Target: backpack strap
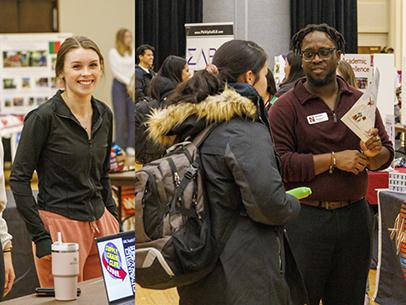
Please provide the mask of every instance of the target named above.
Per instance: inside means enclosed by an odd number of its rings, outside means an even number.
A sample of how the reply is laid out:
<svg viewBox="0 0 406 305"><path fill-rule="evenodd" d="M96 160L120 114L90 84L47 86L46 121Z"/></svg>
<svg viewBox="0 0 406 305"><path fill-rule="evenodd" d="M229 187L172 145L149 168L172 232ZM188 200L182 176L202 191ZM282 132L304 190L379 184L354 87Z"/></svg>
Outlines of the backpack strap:
<svg viewBox="0 0 406 305"><path fill-rule="evenodd" d="M183 200L182 198L184 191L188 185L195 177L196 176L199 169L199 164L196 159L189 167L185 173L183 178L180 182L180 183L176 188L174 196L171 203L171 211L175 211L177 209L176 204L179 199L182 203L182 207L183 205ZM186 215L184 216L188 216L190 215Z"/></svg>
<svg viewBox="0 0 406 305"><path fill-rule="evenodd" d="M176 188L174 196L172 200L170 210L173 211L177 209L176 204L178 200L181 200L183 207L183 202L182 198L184 191L188 185L196 176L198 172L200 166L199 161L197 156L191 164L185 173L183 178L180 183ZM211 124L203 130L193 139L192 143L198 148L204 141L208 136L213 129L218 125L216 124ZM183 209L185 212L189 210ZM188 216L190 215L185 215Z"/></svg>
<svg viewBox="0 0 406 305"><path fill-rule="evenodd" d="M209 125L196 136L194 138L192 141L192 142L198 149L200 146L214 129L219 124L214 123L210 125Z"/></svg>

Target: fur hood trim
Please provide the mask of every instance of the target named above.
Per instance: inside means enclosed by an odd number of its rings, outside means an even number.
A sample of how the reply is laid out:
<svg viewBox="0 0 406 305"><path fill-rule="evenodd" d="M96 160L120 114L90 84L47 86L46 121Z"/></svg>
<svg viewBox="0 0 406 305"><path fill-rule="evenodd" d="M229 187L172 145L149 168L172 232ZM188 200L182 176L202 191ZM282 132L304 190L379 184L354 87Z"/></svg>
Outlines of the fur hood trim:
<svg viewBox="0 0 406 305"><path fill-rule="evenodd" d="M253 102L249 99L242 96L230 87L227 87L221 94L214 96L209 96L203 101L197 104L191 103L183 103L170 106L166 108L154 110L147 121L149 135L154 142L167 146L171 145L175 142L176 136L169 136L168 133L175 127L180 126L188 117L195 116L200 120L205 120L207 124L230 121L234 117L249 118L253 120L257 119L257 109Z"/></svg>

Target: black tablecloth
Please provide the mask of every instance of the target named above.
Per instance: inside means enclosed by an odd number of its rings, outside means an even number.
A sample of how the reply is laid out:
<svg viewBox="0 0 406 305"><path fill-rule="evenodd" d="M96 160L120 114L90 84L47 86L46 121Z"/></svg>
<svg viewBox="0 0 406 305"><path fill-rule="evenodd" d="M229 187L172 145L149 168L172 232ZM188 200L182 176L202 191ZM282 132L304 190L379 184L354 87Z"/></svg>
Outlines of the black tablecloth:
<svg viewBox="0 0 406 305"><path fill-rule="evenodd" d="M382 191L379 195L379 245L380 251L378 259L377 282L376 302L382 305L406 305L406 281L403 277L400 261L400 254L397 254L396 243L395 239L391 239L391 229L394 228L395 220L399 216L401 206L406 200L406 194L402 194L388 191Z"/></svg>
<svg viewBox="0 0 406 305"><path fill-rule="evenodd" d="M5 299L14 298L34 293L36 287L39 287L39 284L32 254L32 243L24 222L18 212L16 208L14 199L10 190L7 190L7 199L8 201L6 210L3 212L3 216L8 225L9 232L13 237L13 248L12 255L13 263L16 275L16 279L12 289Z"/></svg>

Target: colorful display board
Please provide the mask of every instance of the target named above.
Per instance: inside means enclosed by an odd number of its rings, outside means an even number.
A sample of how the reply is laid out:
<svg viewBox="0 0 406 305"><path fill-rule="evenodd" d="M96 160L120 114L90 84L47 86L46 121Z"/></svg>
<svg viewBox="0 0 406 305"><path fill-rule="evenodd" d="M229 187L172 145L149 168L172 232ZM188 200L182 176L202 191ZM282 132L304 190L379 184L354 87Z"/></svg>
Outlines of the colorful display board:
<svg viewBox="0 0 406 305"><path fill-rule="evenodd" d="M342 59L349 63L352 67L355 75L357 87L362 91L365 91L369 83L372 76L373 70L373 62L371 54L345 54Z"/></svg>
<svg viewBox="0 0 406 305"><path fill-rule="evenodd" d="M55 65L57 52L63 40L72 35L67 33L42 33L40 34L10 34L0 35L0 114L25 114L43 103L57 91L57 81L55 75Z"/></svg>

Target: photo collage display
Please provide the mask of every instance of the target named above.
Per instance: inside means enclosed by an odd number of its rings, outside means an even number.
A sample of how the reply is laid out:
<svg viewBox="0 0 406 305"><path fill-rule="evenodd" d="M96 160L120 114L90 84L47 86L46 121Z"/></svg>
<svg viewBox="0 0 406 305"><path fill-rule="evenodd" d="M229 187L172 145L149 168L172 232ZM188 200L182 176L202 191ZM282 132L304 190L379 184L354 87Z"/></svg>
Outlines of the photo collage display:
<svg viewBox="0 0 406 305"><path fill-rule="evenodd" d="M0 114L25 114L47 101L50 97L54 95L58 88L57 79L55 75L55 67L57 52L64 39L70 36L70 34L52 33L48 34L18 34L0 35Z"/></svg>

